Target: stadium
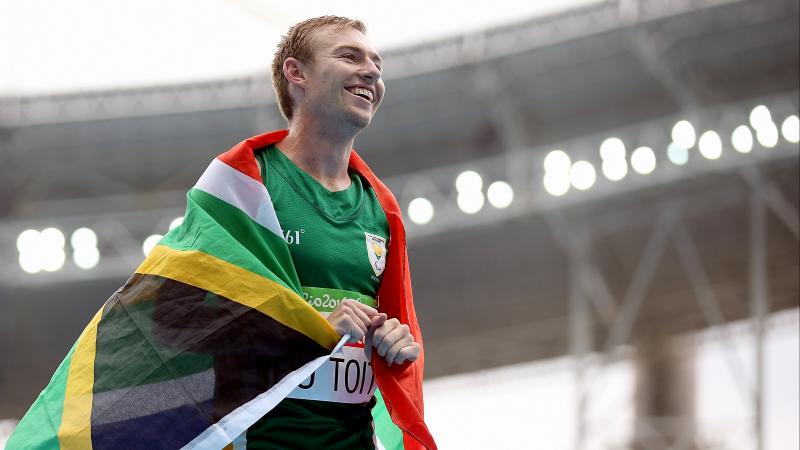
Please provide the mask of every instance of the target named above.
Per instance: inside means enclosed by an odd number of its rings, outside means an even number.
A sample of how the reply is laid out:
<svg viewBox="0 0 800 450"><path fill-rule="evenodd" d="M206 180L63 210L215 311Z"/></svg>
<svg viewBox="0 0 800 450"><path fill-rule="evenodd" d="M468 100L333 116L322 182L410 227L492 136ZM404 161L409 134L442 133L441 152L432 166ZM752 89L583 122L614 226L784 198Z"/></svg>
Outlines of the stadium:
<svg viewBox="0 0 800 450"><path fill-rule="evenodd" d="M800 176L800 6L795 0L614 0L578 2L549 11L520 13L511 20L381 48L388 94L373 122L356 140L356 149L398 197L407 229L416 308L425 341L426 418L440 448L645 449L794 449L799 445L798 330L800 323ZM264 62L264 71L203 80L37 92L3 86L0 98L0 443L9 435L97 309L124 282L161 237L181 222L187 192L215 156L248 136L285 127ZM270 5L242 1L228 2L266 25ZM282 13L290 24L309 15Z"/></svg>

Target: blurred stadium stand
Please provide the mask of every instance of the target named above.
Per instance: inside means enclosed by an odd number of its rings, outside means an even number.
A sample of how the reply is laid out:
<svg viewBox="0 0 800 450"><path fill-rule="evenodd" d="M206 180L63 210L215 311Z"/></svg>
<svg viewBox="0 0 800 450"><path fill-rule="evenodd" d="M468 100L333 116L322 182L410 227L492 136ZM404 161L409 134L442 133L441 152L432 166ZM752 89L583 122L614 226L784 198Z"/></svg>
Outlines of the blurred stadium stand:
<svg viewBox="0 0 800 450"><path fill-rule="evenodd" d="M660 0L607 2L465 36L389 51L386 58L387 96L372 126L358 138L356 147L393 190L404 209L414 198L425 197L435 209L430 224L408 222L416 303L427 344L426 376L434 377L571 354L579 359L598 353L613 362L623 345L637 349L637 422L664 416L684 418L682 432L692 427L691 346L675 336L750 317L758 340L770 312L799 307L798 145L781 132L775 145L765 146L757 135L751 152L734 151L730 135L737 126L750 124L750 112L759 104L767 107L778 130L787 117L798 114L798 1ZM213 157L245 137L284 126L266 75L210 83L0 100L0 335L0 417L21 417L89 318L140 262L145 237L167 231L170 221L182 214L184 195ZM54 272L25 273L18 264L17 236L24 230L53 226L68 234L80 227L91 227L97 234L100 265L86 271L75 266L68 241L64 266ZM594 165L597 181L586 191L573 188L561 196L550 195L543 186L545 156L555 148ZM626 177L612 182L603 175L598 147L608 137L621 138L628 154L645 145L655 150L656 167L649 175L638 174L629 164ZM454 181L465 169L477 172L483 181L482 200L490 183L501 179L513 187L514 199L506 209L485 203L474 215L460 211ZM673 126L680 120L690 121L697 135L712 129L722 138L722 155L708 160L694 144L684 165L673 163L667 153ZM760 411L762 382L757 378L752 388L754 411ZM654 449L642 437L635 446ZM761 426L758 412L753 414L755 431Z"/></svg>

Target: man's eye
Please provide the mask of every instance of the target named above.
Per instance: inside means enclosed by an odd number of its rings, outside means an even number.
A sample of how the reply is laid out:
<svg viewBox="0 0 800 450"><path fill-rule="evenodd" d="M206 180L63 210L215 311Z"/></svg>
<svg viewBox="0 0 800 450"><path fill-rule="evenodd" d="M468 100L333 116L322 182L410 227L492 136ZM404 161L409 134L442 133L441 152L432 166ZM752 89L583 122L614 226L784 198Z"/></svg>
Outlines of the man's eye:
<svg viewBox="0 0 800 450"><path fill-rule="evenodd" d="M356 59L355 55L351 54L346 54L342 55L343 58L351 60L355 60Z"/></svg>

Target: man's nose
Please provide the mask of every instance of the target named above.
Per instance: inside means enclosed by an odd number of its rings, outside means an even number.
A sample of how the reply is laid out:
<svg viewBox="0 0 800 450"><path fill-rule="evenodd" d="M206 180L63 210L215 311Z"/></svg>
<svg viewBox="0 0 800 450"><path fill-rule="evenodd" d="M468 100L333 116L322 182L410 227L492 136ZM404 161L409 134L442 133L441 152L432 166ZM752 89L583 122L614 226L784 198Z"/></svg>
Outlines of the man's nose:
<svg viewBox="0 0 800 450"><path fill-rule="evenodd" d="M373 61L368 59L362 68L360 72L360 76L371 81L375 83L380 80L381 76L381 71Z"/></svg>

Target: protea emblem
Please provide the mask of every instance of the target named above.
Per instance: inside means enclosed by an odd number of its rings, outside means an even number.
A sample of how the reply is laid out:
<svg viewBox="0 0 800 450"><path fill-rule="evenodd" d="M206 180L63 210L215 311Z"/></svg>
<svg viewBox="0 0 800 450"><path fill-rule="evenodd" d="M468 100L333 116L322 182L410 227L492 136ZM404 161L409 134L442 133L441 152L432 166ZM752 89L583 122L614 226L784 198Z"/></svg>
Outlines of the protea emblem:
<svg viewBox="0 0 800 450"><path fill-rule="evenodd" d="M373 270L376 276L380 276L383 272L385 268L387 250L386 252L386 239L382 237L365 232L367 252Z"/></svg>

